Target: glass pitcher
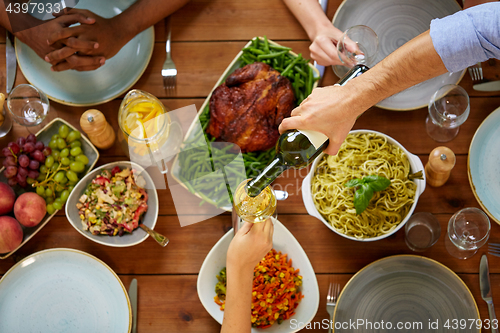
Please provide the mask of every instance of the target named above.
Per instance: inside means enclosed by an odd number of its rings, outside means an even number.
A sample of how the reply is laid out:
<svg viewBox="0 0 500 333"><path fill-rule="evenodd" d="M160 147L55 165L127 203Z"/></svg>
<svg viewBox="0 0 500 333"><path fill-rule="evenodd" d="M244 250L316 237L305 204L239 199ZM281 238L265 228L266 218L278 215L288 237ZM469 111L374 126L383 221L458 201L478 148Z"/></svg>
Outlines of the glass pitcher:
<svg viewBox="0 0 500 333"><path fill-rule="evenodd" d="M173 157L182 140L182 130L177 120L170 114L168 109L154 96L146 92L135 89L127 93L120 106L118 116L118 120L121 132L120 140L131 160L141 165L146 166L156 164L162 173L168 173L168 168L166 162Z"/></svg>

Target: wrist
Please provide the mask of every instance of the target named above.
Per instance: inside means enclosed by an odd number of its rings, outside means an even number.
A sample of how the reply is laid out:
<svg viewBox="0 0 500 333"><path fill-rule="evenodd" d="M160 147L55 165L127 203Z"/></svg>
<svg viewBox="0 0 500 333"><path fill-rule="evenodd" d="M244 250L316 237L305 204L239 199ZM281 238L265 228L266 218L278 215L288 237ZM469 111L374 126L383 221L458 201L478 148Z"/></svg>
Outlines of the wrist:
<svg viewBox="0 0 500 333"><path fill-rule="evenodd" d="M124 41L123 45L124 45L133 38L140 32L135 24L131 24L132 21L127 16L124 12L120 14L111 18L110 21L112 29L114 33L120 40Z"/></svg>

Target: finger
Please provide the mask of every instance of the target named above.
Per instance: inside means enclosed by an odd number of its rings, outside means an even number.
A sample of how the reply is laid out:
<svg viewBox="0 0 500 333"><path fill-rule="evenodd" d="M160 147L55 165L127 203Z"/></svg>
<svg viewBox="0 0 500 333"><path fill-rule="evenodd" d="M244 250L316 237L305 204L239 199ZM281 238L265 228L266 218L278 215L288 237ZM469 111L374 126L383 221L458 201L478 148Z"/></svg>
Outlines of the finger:
<svg viewBox="0 0 500 333"><path fill-rule="evenodd" d="M268 218L264 223L264 229L263 231L265 235L269 235L272 236L272 235L273 223L271 218ZM272 241L272 237L270 238Z"/></svg>
<svg viewBox="0 0 500 333"><path fill-rule="evenodd" d="M240 228L237 233L242 235L246 234L252 229L253 225L253 223L247 222L245 222Z"/></svg>
<svg viewBox="0 0 500 333"><path fill-rule="evenodd" d="M292 117L299 116L301 115L301 111L302 111L300 107L300 106L292 110L291 115Z"/></svg>
<svg viewBox="0 0 500 333"><path fill-rule="evenodd" d="M99 45L97 42L79 39L80 38L71 37L66 40L65 44L70 47L78 51L91 50L98 49Z"/></svg>
<svg viewBox="0 0 500 333"><path fill-rule="evenodd" d="M48 45L51 45L56 42L60 40L66 39L70 37L74 36L78 34L80 30L80 26L75 26L77 27L64 28L57 31L49 36L47 40Z"/></svg>
<svg viewBox="0 0 500 333"><path fill-rule="evenodd" d="M331 39L327 39L329 40L321 41L323 42L319 45L328 58L330 63L333 63L339 60L338 57L337 48Z"/></svg>
<svg viewBox="0 0 500 333"><path fill-rule="evenodd" d="M74 70L79 71L90 71L95 70L101 67L103 65L93 65L91 66L85 66L75 67Z"/></svg>
<svg viewBox="0 0 500 333"><path fill-rule="evenodd" d="M326 66L328 66L332 64L336 60L333 60L324 52L322 48L320 48L318 44L314 43L316 44L311 44L310 48L309 46L311 58L316 61L319 65ZM337 61L340 63L340 60Z"/></svg>
<svg viewBox="0 0 500 333"><path fill-rule="evenodd" d="M54 51L46 55L44 59L53 65L55 65L60 62L74 54L77 51L70 47L64 47L62 48Z"/></svg>
<svg viewBox="0 0 500 333"><path fill-rule="evenodd" d="M333 156L337 154L340 147L342 143L333 143L330 139L330 142L328 146L327 147L324 152L329 155L331 155Z"/></svg>
<svg viewBox="0 0 500 333"><path fill-rule="evenodd" d="M55 72L59 72L71 69L74 67L69 63L70 62L64 61L52 66L51 69L51 70Z"/></svg>
<svg viewBox="0 0 500 333"><path fill-rule="evenodd" d="M288 130L293 129L308 129L304 127L304 126L302 117L291 117L287 118L284 118L279 127L279 133L283 133Z"/></svg>
<svg viewBox="0 0 500 333"><path fill-rule="evenodd" d="M95 23L95 19L86 15L82 13L70 13L72 14L63 15L59 17L59 22L67 26L78 23L85 24L93 24Z"/></svg>
<svg viewBox="0 0 500 333"><path fill-rule="evenodd" d="M66 58L66 62L53 66L52 69L54 71L58 71L70 69L77 69L88 68L95 69L105 64L105 58L101 57L83 56L73 55ZM69 69L67 64L67 63L69 64Z"/></svg>

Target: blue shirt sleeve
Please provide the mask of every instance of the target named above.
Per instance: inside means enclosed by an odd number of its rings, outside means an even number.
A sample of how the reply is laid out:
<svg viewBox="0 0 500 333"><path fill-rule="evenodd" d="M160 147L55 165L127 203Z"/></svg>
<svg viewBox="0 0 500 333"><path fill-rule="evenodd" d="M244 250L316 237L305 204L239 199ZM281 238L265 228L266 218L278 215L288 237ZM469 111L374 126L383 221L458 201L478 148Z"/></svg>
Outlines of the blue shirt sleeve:
<svg viewBox="0 0 500 333"><path fill-rule="evenodd" d="M493 2L472 7L441 19L435 19L431 21L430 30L430 35L435 49L441 58L448 71L453 72L459 71L478 62L482 62L492 58L500 59L500 2Z"/></svg>

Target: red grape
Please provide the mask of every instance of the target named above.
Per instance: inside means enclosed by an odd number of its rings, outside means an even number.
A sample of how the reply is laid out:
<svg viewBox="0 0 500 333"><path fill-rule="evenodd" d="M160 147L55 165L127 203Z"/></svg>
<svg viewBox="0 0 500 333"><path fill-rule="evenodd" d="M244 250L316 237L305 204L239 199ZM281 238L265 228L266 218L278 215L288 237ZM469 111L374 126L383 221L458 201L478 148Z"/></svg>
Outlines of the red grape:
<svg viewBox="0 0 500 333"><path fill-rule="evenodd" d="M29 157L23 154L18 157L18 162L21 167L27 168L30 162L30 161Z"/></svg>
<svg viewBox="0 0 500 333"><path fill-rule="evenodd" d="M45 157L46 155L46 157L50 155L51 155L52 151L53 150L49 147L45 147L42 152Z"/></svg>
<svg viewBox="0 0 500 333"><path fill-rule="evenodd" d="M23 151L26 153L30 153L34 151L35 149L35 144L31 142L26 142L24 146L23 147Z"/></svg>
<svg viewBox="0 0 500 333"><path fill-rule="evenodd" d="M4 171L4 176L7 178L13 178L17 173L17 167L13 166L8 166Z"/></svg>
<svg viewBox="0 0 500 333"><path fill-rule="evenodd" d="M12 153L8 147L4 147L2 150L2 153L5 157L12 156Z"/></svg>
<svg viewBox="0 0 500 333"><path fill-rule="evenodd" d="M45 157L43 153L39 150L36 150L31 154L33 159L41 163L45 161Z"/></svg>
<svg viewBox="0 0 500 333"><path fill-rule="evenodd" d="M40 163L39 162L35 160L31 160L29 163L29 169L35 170L39 170L38 169L40 165ZM35 177L29 177L32 178L37 178Z"/></svg>
<svg viewBox="0 0 500 333"><path fill-rule="evenodd" d="M3 163L3 164L5 167L10 166L17 166L17 164L14 157L13 156L10 156L6 157Z"/></svg>
<svg viewBox="0 0 500 333"><path fill-rule="evenodd" d="M18 144L14 142L10 142L8 145L8 149L9 147L13 153L14 154L16 155L19 154L20 150L20 148Z"/></svg>
<svg viewBox="0 0 500 333"><path fill-rule="evenodd" d="M9 179L8 180L8 185L12 187L16 186L17 184L18 183L16 178L18 177L14 177Z"/></svg>
<svg viewBox="0 0 500 333"><path fill-rule="evenodd" d="M39 176L39 172L35 170L29 170L28 173L27 177L28 176L30 178L35 179Z"/></svg>
<svg viewBox="0 0 500 333"><path fill-rule="evenodd" d="M39 141L37 142L36 142L35 146L35 150L41 150L39 151L43 150L44 146L43 142Z"/></svg>
<svg viewBox="0 0 500 333"><path fill-rule="evenodd" d="M19 167L18 170L18 176L22 177L22 179L25 179L28 174L28 170L27 169L23 167ZM19 182L19 179L18 180Z"/></svg>
<svg viewBox="0 0 500 333"><path fill-rule="evenodd" d="M27 183L26 182L26 176L28 175L20 175L22 174L18 172L17 176L15 178L18 184L22 187L26 187Z"/></svg>
<svg viewBox="0 0 500 333"><path fill-rule="evenodd" d="M26 139L23 137L19 137L16 142L21 148L26 142Z"/></svg>
<svg viewBox="0 0 500 333"><path fill-rule="evenodd" d="M36 136L33 134L29 134L26 139L26 142L30 142L34 144L37 142Z"/></svg>

